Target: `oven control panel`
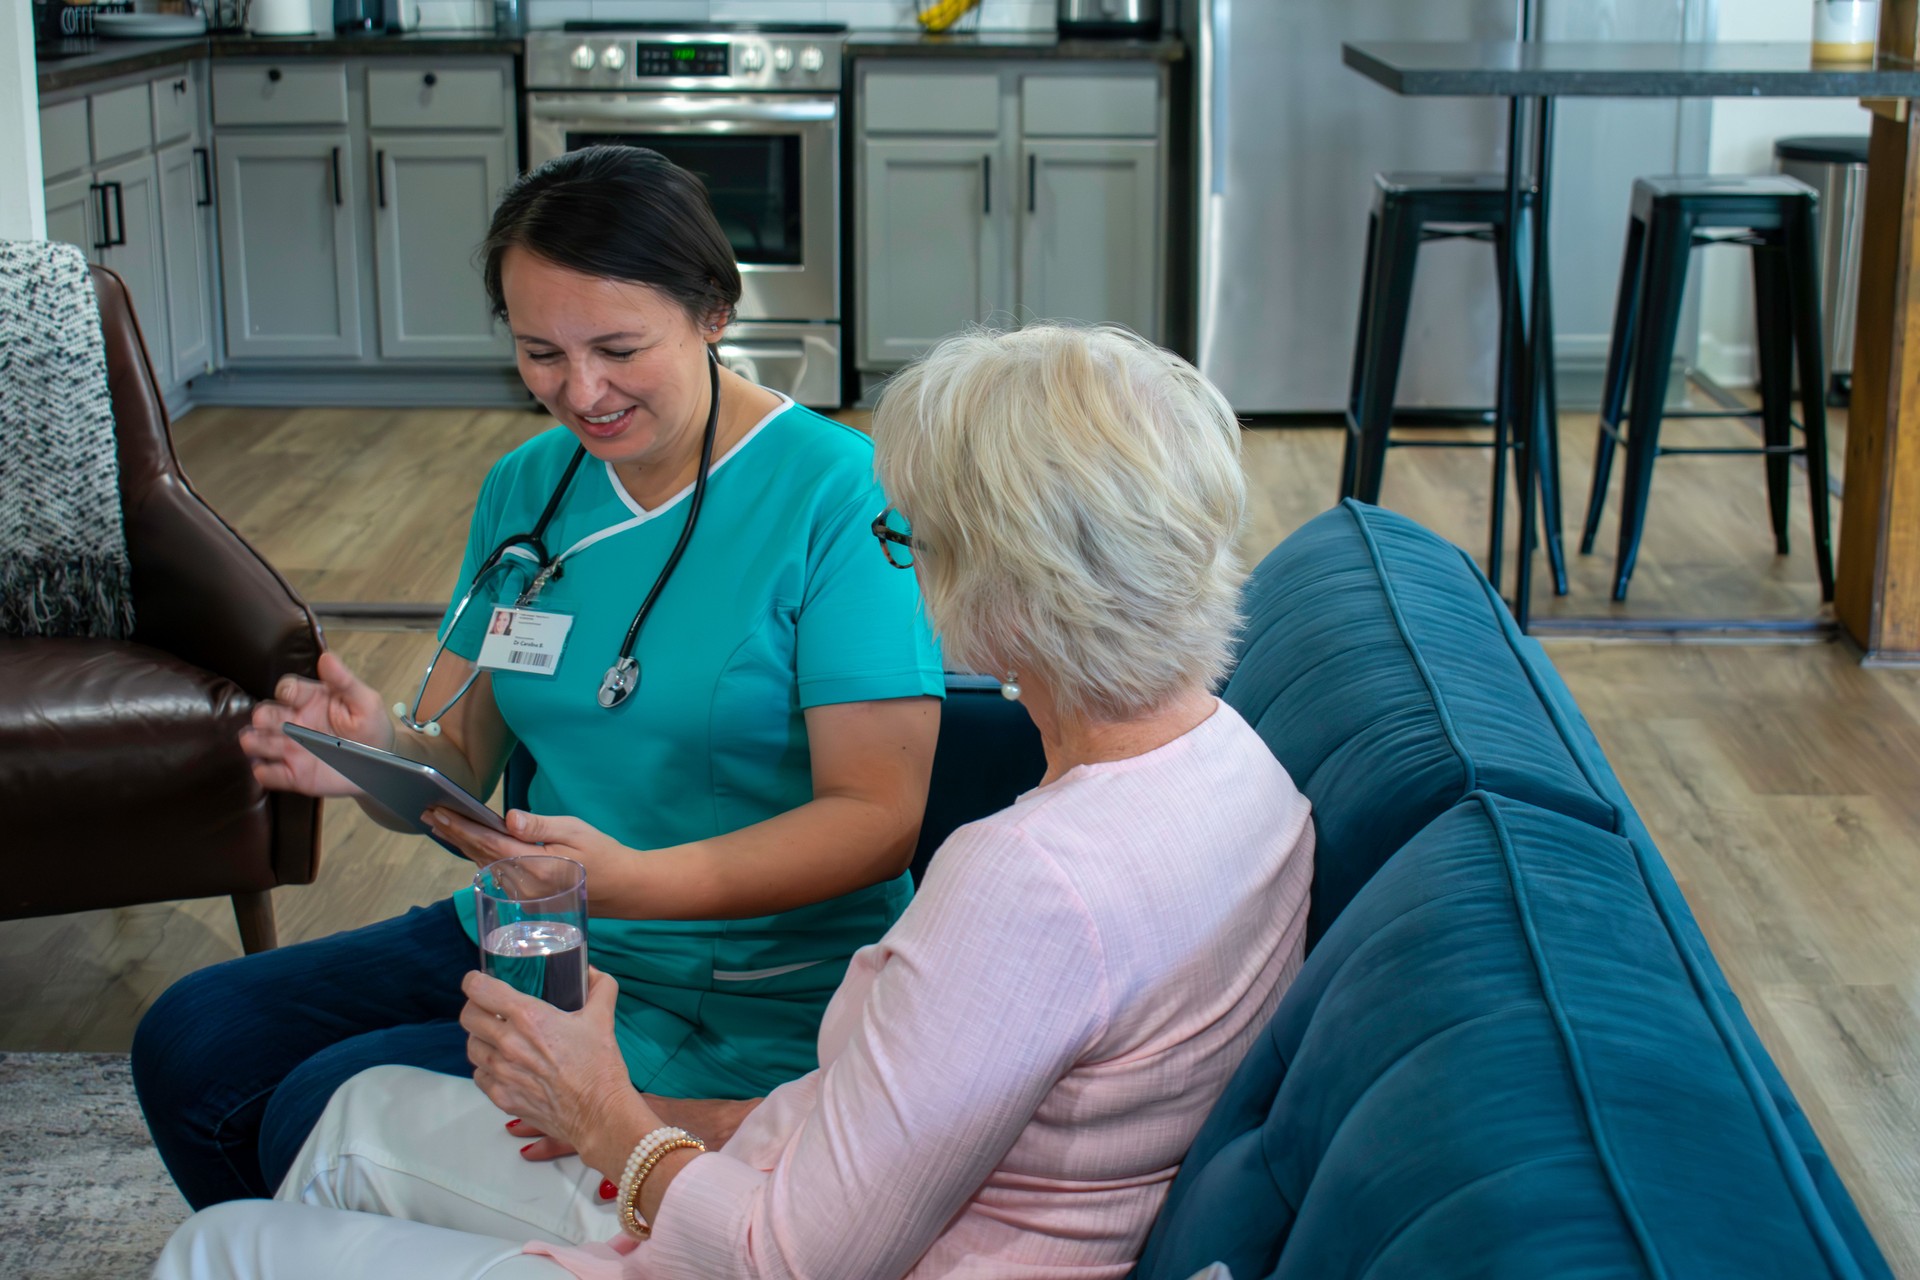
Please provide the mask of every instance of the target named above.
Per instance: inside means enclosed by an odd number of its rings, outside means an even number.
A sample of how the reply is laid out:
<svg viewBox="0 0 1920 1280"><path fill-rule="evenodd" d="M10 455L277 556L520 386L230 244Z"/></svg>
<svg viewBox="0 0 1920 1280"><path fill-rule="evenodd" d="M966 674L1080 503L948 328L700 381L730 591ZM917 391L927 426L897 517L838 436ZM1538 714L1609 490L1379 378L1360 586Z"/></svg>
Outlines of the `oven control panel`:
<svg viewBox="0 0 1920 1280"><path fill-rule="evenodd" d="M636 45L634 68L637 75L644 78L655 77L697 76L701 77L728 76L730 69L731 46L706 43L673 43L641 42Z"/></svg>
<svg viewBox="0 0 1920 1280"><path fill-rule="evenodd" d="M552 89L628 90L641 88L707 91L779 91L838 90L842 84L842 34L783 35L730 33L547 30L531 32L526 37L526 85L529 90Z"/></svg>

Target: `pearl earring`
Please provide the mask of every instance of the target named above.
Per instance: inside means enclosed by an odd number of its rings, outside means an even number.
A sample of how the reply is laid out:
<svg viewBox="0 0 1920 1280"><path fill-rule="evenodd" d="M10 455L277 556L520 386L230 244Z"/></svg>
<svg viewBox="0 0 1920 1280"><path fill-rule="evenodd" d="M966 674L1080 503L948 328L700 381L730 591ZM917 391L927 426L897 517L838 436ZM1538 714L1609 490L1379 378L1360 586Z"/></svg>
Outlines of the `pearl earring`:
<svg viewBox="0 0 1920 1280"><path fill-rule="evenodd" d="M1018 701L1023 693L1018 681L1017 673L1009 671L1001 683L1001 692L1003 697L1010 701Z"/></svg>

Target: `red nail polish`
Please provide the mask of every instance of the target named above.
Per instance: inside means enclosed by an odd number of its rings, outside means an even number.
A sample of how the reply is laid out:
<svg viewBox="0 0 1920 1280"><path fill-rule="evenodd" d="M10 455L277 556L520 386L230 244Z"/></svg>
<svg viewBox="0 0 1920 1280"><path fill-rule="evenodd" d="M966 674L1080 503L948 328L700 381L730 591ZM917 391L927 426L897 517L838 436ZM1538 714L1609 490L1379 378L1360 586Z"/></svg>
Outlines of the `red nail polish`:
<svg viewBox="0 0 1920 1280"><path fill-rule="evenodd" d="M618 1189L612 1181L603 1179L599 1188L599 1198L604 1201L613 1199L617 1193Z"/></svg>
<svg viewBox="0 0 1920 1280"><path fill-rule="evenodd" d="M520 1148L520 1152L524 1154L532 1149L537 1143L537 1139L536 1142L532 1142Z"/></svg>
<svg viewBox="0 0 1920 1280"><path fill-rule="evenodd" d="M523 1122L520 1118L515 1118L505 1122L505 1129L512 1130Z"/></svg>

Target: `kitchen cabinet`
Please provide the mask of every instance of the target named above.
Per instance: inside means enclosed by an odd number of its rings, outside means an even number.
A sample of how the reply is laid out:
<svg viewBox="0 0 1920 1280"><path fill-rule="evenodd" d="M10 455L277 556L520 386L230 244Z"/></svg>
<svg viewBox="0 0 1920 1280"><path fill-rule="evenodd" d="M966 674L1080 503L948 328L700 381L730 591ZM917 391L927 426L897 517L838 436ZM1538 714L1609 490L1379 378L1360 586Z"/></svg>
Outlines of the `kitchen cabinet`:
<svg viewBox="0 0 1920 1280"><path fill-rule="evenodd" d="M1159 260L1158 145L1152 141L1024 140L1026 198L1022 228L1018 304L1021 317L1118 323L1146 336L1160 335L1157 264Z"/></svg>
<svg viewBox="0 0 1920 1280"><path fill-rule="evenodd" d="M363 350L358 237L350 137L343 130L217 137L219 239L228 358L359 358Z"/></svg>
<svg viewBox="0 0 1920 1280"><path fill-rule="evenodd" d="M100 170L94 175L97 195L97 262L122 276L141 328L150 360L160 380L173 368L165 280L157 170L154 157L149 153Z"/></svg>
<svg viewBox="0 0 1920 1280"><path fill-rule="evenodd" d="M199 126L202 99L196 65L186 65L157 78L106 87L40 108L40 120L49 238L80 246L90 261L113 270L125 280L156 376L170 400L179 401L185 380L209 368L213 350L211 284L215 269L206 210L195 206L207 176Z"/></svg>
<svg viewBox="0 0 1920 1280"><path fill-rule="evenodd" d="M510 365L514 356L508 335L493 319L472 254L483 239L498 195L517 173L511 61L503 58L414 59L385 56L326 61L289 59L216 62L213 88L226 353L234 368L324 369L329 366Z"/></svg>
<svg viewBox="0 0 1920 1280"><path fill-rule="evenodd" d="M904 365L945 335L990 317L1005 301L1000 295L1006 218L994 212L994 162L999 147L991 140L947 139L871 139L862 144L864 181L861 205L865 286L862 292L862 351L866 368Z"/></svg>
<svg viewBox="0 0 1920 1280"><path fill-rule="evenodd" d="M210 150L190 137L157 153L163 265L174 378L182 381L214 367L214 281L217 269L213 244L213 182Z"/></svg>
<svg viewBox="0 0 1920 1280"><path fill-rule="evenodd" d="M510 336L494 319L472 254L486 236L494 201L508 180L508 144L500 134L450 134L419 136L376 132L372 137L376 190L376 261L381 355L386 358L513 358Z"/></svg>
<svg viewBox="0 0 1920 1280"><path fill-rule="evenodd" d="M911 70L872 58L856 64L855 270L857 350L861 372L883 376L969 324L1054 319L1122 324L1156 341L1165 341L1167 77L1158 64L994 61L915 62Z"/></svg>

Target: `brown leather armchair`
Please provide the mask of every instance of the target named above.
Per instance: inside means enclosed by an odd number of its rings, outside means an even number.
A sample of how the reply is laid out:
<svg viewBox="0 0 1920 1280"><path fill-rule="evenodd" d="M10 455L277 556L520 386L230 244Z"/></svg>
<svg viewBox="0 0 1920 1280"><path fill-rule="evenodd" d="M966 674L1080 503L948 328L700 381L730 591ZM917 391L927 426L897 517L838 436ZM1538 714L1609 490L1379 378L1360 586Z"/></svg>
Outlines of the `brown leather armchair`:
<svg viewBox="0 0 1920 1280"><path fill-rule="evenodd" d="M269 888L312 882L318 866L319 801L261 791L235 739L254 705L288 672L313 676L322 644L317 620L285 580L192 491L175 458L166 415L125 285L115 272L91 269L104 332L135 613L131 640L0 637L0 799L4 799L6 836L0 843L0 920L186 898L231 895L244 947L250 953L276 945Z"/></svg>

